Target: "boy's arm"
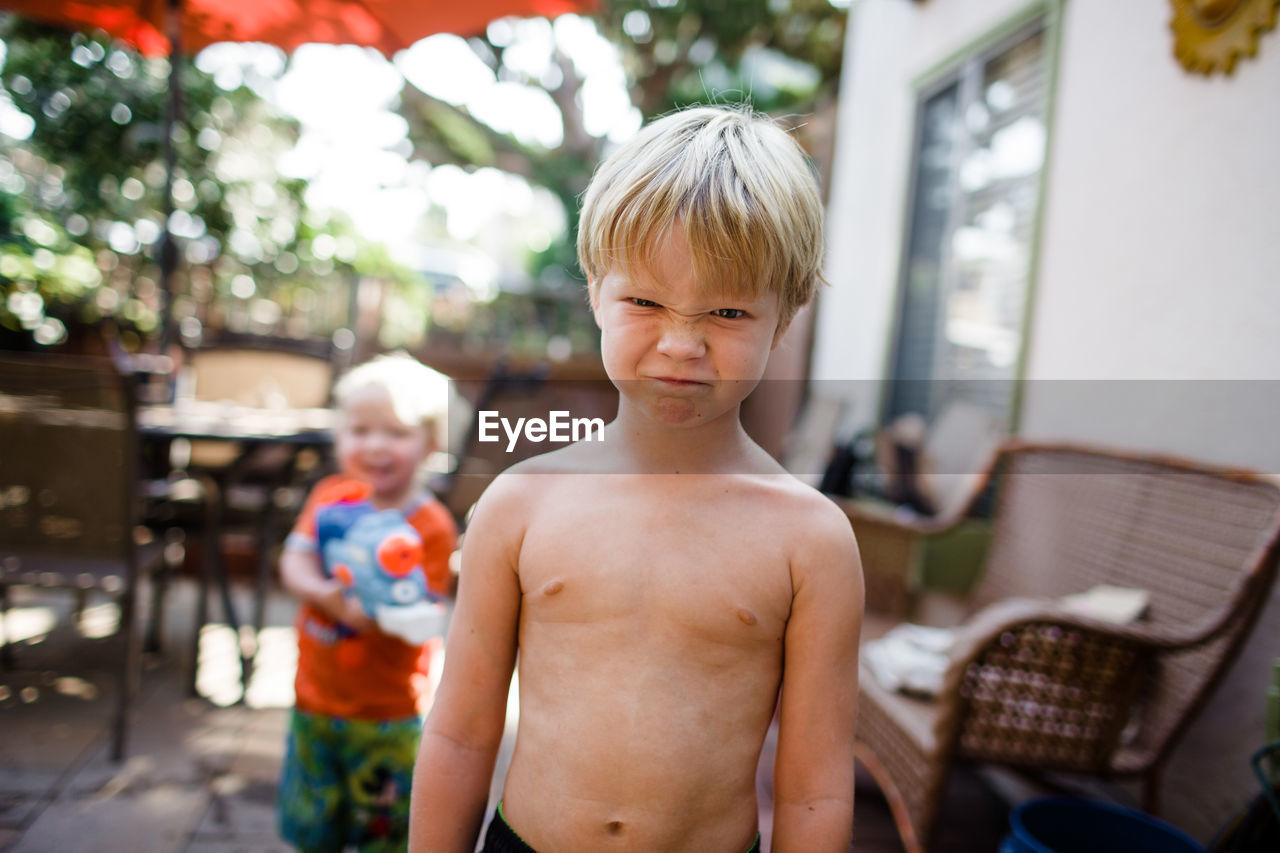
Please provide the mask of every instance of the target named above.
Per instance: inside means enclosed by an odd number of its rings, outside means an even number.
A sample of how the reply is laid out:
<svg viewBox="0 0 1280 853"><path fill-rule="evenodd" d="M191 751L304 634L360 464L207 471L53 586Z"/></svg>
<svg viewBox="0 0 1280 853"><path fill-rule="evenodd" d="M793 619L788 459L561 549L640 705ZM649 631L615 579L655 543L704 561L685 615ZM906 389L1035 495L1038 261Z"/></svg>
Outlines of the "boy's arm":
<svg viewBox="0 0 1280 853"><path fill-rule="evenodd" d="M312 488L287 539L281 555L279 567L282 586L296 598L359 633L374 629L375 623L353 596L347 596L339 582L325 575L320 555L317 549L315 516L320 505L352 494L359 486L340 475L333 475L323 479ZM352 496L363 496L362 491Z"/></svg>
<svg viewBox="0 0 1280 853"><path fill-rule="evenodd" d="M354 596L348 596L340 582L324 575L319 556L316 552L286 545L280 560L280 574L283 587L295 597L347 626L357 633L363 633L376 627L374 622Z"/></svg>
<svg viewBox="0 0 1280 853"><path fill-rule="evenodd" d="M858 683L858 643L863 611L863 584L860 560L847 518L830 502L811 517L814 529L793 563L793 606L786 630L774 786L773 853L843 853L849 849L852 834L854 785L854 739Z"/></svg>
<svg viewBox="0 0 1280 853"><path fill-rule="evenodd" d="M528 502L521 496L521 478L503 475L492 483L477 506L464 539L457 602L447 641L443 677L424 728L414 775L408 848L415 853L472 853L485 815L493 769L506 719L506 702L516 655L521 593L517 572L517 559L524 528L522 511Z"/></svg>

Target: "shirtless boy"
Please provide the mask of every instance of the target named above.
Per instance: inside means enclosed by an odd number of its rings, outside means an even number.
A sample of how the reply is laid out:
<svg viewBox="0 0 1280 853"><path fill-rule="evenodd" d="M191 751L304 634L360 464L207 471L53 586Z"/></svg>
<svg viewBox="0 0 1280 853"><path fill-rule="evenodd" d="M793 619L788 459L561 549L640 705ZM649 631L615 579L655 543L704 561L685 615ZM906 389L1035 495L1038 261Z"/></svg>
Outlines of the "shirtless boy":
<svg viewBox="0 0 1280 853"><path fill-rule="evenodd" d="M578 443L515 466L494 481L475 509L462 554L462 574L442 682L423 734L413 788L410 849L419 853L471 853L476 847L503 727L509 681L519 653L520 724L500 807L486 833L485 851L735 853L759 849L756 765L776 707L779 715L772 850L805 853L847 852L852 830L857 647L863 599L860 563L848 522L834 504L791 477L743 431L738 414L790 320L816 289L822 250L820 196L796 143L772 122L734 108L698 108L675 113L651 124L600 167L584 199L579 246L608 375L620 392L619 412L600 442Z"/></svg>

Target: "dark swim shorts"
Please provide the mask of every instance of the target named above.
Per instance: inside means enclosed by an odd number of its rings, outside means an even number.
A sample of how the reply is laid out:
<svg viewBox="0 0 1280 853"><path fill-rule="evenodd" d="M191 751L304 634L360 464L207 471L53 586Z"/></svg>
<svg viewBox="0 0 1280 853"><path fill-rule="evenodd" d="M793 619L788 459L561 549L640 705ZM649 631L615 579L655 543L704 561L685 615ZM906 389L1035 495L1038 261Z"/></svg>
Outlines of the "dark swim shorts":
<svg viewBox="0 0 1280 853"><path fill-rule="evenodd" d="M482 853L538 853L529 845L512 829L503 816L501 803L499 803L494 817L487 830ZM759 834L747 853L760 853L761 849Z"/></svg>

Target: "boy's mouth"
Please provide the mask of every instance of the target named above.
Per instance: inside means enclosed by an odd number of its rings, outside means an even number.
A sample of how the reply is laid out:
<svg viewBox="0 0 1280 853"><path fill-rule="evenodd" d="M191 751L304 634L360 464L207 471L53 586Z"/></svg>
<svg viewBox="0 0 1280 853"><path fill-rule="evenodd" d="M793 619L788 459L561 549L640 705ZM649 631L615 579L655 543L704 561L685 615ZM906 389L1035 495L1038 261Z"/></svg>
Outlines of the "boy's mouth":
<svg viewBox="0 0 1280 853"><path fill-rule="evenodd" d="M675 387L686 387L690 388L707 386L711 383L696 380L677 377L663 376L651 377L661 383Z"/></svg>
<svg viewBox="0 0 1280 853"><path fill-rule="evenodd" d="M704 395L710 392L713 386L710 382L672 376L650 376L650 381L656 384L651 386L653 393L678 397L696 397Z"/></svg>

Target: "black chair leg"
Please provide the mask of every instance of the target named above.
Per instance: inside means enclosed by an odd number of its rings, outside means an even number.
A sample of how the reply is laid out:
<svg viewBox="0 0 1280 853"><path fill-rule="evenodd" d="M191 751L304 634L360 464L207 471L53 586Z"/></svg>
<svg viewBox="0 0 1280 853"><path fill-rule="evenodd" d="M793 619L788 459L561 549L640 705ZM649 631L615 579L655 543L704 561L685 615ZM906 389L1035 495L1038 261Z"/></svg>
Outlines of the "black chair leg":
<svg viewBox="0 0 1280 853"><path fill-rule="evenodd" d="M266 599L268 595L273 567L273 555L278 533L279 509L272 489L262 515L257 533L257 551L252 623L252 653L248 658L244 673L244 685L246 692L256 661L256 655L260 649L261 633L265 626Z"/></svg>
<svg viewBox="0 0 1280 853"><path fill-rule="evenodd" d="M271 547L270 532L273 526L265 518L271 514L271 510L267 509L259 533L257 543L256 566L251 634L249 650L242 660L242 675L246 692L256 664L256 656L260 649L261 635L265 622L265 598L267 594L267 582L271 568Z"/></svg>
<svg viewBox="0 0 1280 853"><path fill-rule="evenodd" d="M0 669L7 670L14 670L14 660L8 631L10 602L8 585L0 585Z"/></svg>
<svg viewBox="0 0 1280 853"><path fill-rule="evenodd" d="M216 572L215 565L221 559L219 499L220 492L210 478L202 478L206 508L203 533L203 557L200 561L195 621L191 642L190 666L188 685L188 695L198 697L197 681L200 658L201 633L209 618L209 586Z"/></svg>
<svg viewBox="0 0 1280 853"><path fill-rule="evenodd" d="M158 654L162 651L164 631L164 606L170 579L176 575L180 564L176 557L182 543L183 531L174 528L166 534L163 550L156 570L150 574L152 579L150 610L147 620L142 649L144 654Z"/></svg>
<svg viewBox="0 0 1280 853"><path fill-rule="evenodd" d="M223 491L215 485L211 485L207 502L209 514L206 524L205 559L202 566L200 594L198 600L197 622L191 686L192 692L195 696L195 681L199 658L199 633L208 620L208 591L210 583L216 583L223 615L238 646L241 666L242 693L239 701L243 702L243 689L247 687L248 671L251 665L241 633L241 623L232 595L229 575L222 549L222 520L224 516L225 501Z"/></svg>
<svg viewBox="0 0 1280 853"><path fill-rule="evenodd" d="M120 600L120 621L119 628L120 640L124 646L118 678L117 706L113 723L112 742L110 755L112 762L120 763L125 757L130 710L133 699L140 691L140 670L141 650L136 623L136 586L131 585Z"/></svg>

